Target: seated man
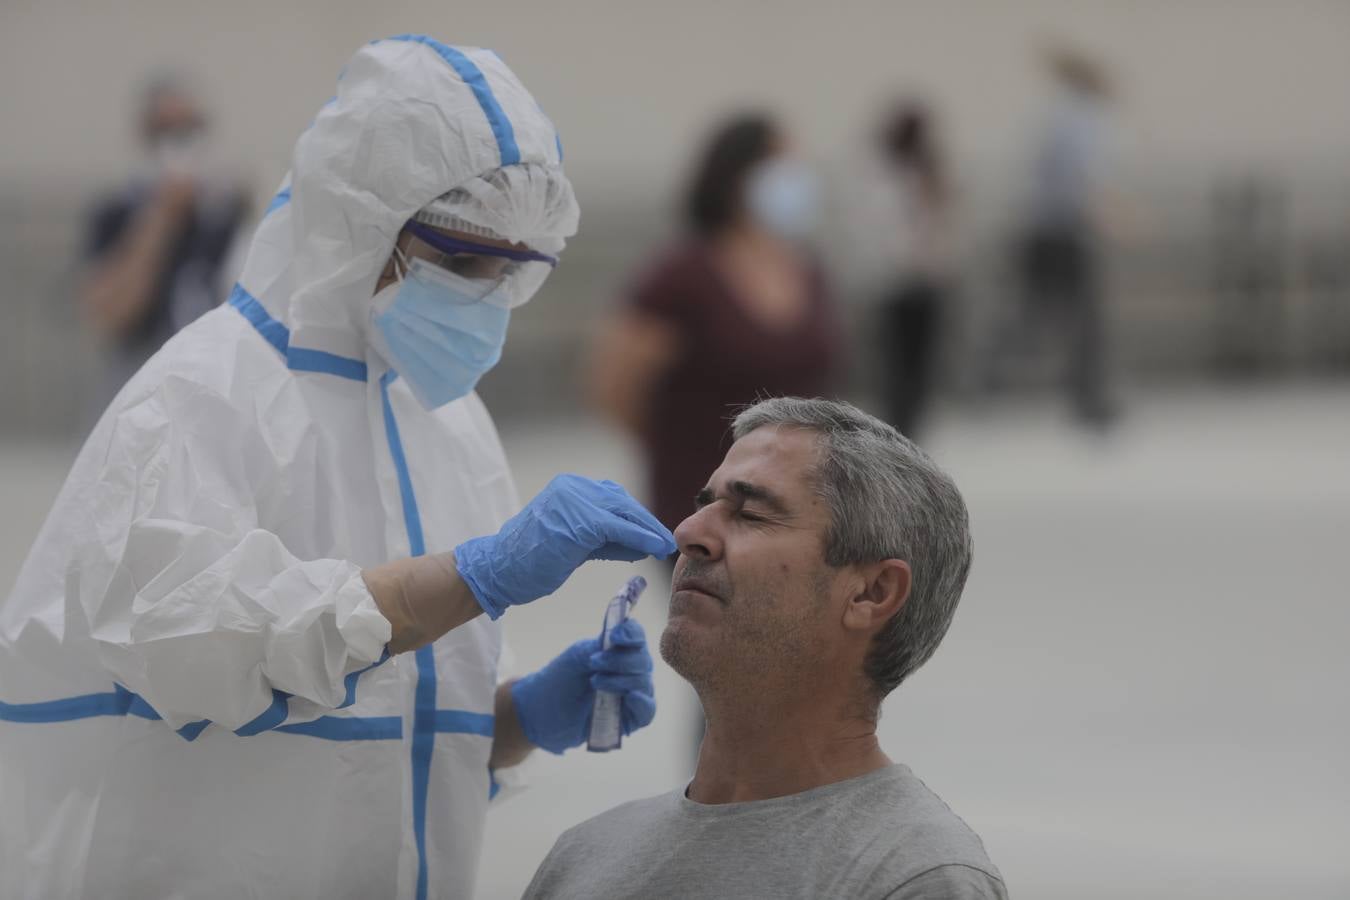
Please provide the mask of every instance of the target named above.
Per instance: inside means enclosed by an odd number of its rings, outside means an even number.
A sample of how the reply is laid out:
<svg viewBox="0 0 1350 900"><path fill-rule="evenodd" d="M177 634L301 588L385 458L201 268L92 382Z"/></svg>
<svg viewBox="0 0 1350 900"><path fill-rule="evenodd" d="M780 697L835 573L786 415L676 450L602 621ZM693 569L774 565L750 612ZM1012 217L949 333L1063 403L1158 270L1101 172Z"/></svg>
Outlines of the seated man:
<svg viewBox="0 0 1350 900"><path fill-rule="evenodd" d="M895 429L845 403L779 397L744 410L733 423L735 442L675 535L680 549L661 655L700 693L707 724L694 778L686 789L620 806L565 832L535 875L525 897L538 898L1006 898L1005 885L977 836L903 765L891 762L876 741L880 701L932 655L953 617L970 566L972 547L965 504L951 479Z"/></svg>

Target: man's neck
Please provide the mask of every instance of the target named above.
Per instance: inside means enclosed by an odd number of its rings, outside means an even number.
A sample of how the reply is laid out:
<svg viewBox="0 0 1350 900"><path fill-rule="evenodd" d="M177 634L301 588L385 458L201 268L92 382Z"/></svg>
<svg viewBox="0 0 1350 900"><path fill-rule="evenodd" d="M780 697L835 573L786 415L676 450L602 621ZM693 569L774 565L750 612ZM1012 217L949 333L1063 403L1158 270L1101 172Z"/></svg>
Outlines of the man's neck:
<svg viewBox="0 0 1350 900"><path fill-rule="evenodd" d="M840 713L849 706L838 698L815 697L807 703L749 705L740 703L720 703L710 697L704 697L707 728L701 747L696 772L687 792L688 799L707 804L753 801L785 796L866 774L892 764L877 742L874 715Z"/></svg>

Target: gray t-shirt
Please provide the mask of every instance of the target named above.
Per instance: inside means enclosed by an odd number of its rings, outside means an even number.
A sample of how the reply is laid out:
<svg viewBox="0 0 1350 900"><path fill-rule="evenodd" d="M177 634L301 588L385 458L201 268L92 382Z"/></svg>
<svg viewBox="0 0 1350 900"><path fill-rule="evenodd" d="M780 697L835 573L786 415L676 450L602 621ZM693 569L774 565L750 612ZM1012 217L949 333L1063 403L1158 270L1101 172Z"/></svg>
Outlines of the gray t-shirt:
<svg viewBox="0 0 1350 900"><path fill-rule="evenodd" d="M771 800L714 805L694 803L678 791L620 806L564 832L536 874L524 898L592 898L596 900L697 898L873 898L877 900L981 900L1008 897L1002 879L974 832L903 765L897 764L842 782Z"/></svg>

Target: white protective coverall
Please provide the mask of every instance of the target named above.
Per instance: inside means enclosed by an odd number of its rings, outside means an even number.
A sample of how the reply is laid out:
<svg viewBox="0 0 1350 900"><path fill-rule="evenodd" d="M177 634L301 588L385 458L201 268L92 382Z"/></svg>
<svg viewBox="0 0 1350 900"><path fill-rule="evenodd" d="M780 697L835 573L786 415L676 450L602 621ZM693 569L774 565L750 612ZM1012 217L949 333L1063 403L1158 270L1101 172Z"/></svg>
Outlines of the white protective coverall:
<svg viewBox="0 0 1350 900"><path fill-rule="evenodd" d="M494 53L408 36L370 43L348 62L332 99L297 143L291 172L260 226L232 300L174 337L120 393L83 448L0 614L0 898L466 898L473 888L491 782L489 770L500 626L482 615L415 653L387 658L390 624L378 610L359 571L390 559L448 550L472 536L494 533L519 503L492 420L475 394L427 413L367 342L372 294L402 225L430 200L484 173L513 168L515 194L494 199L482 179L474 183L497 230L560 238L575 232L577 212L554 127L510 70Z"/></svg>

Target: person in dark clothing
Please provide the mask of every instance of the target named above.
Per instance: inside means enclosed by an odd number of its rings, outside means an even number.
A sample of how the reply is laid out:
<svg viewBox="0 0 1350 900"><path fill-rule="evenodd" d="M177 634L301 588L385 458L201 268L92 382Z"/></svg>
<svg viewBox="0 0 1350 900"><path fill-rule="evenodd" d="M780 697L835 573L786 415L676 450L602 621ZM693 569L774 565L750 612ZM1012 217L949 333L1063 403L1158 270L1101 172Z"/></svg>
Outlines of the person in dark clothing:
<svg viewBox="0 0 1350 900"><path fill-rule="evenodd" d="M223 272L249 210L248 196L237 183L209 175L202 167L206 119L191 93L178 81L160 78L151 84L146 93L140 127L150 161L149 171L135 176L119 191L96 202L89 214L83 248L87 272L80 294L83 308L108 349L108 370L100 385L99 410L170 336L225 299Z"/></svg>
<svg viewBox="0 0 1350 900"><path fill-rule="evenodd" d="M727 423L737 409L767 395L819 395L828 392L838 356L839 329L824 273L802 244L813 223L815 184L811 171L793 154L786 136L767 116L752 113L724 123L703 152L685 200L687 233L639 274L617 313L603 326L591 353L589 388L597 407L641 441L649 468L649 505L659 520L672 528L687 516L703 481L727 448Z"/></svg>
<svg viewBox="0 0 1350 900"><path fill-rule="evenodd" d="M949 250L950 189L930 110L913 100L898 104L882 126L879 144L890 190L882 193L891 220L880 231L889 232L893 274L881 305L879 334L884 368L883 400L888 421L906 436L916 439L929 406L942 336L944 309L950 291Z"/></svg>

